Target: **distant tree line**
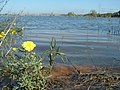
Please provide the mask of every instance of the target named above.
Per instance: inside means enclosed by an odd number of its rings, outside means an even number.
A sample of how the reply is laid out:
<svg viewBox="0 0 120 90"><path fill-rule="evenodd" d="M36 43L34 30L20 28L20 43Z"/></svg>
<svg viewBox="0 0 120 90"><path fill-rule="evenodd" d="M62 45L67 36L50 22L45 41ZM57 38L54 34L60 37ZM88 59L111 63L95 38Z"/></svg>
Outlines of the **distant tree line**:
<svg viewBox="0 0 120 90"><path fill-rule="evenodd" d="M91 10L90 13L83 15L85 16L98 17L120 17L120 11L112 13L106 13L102 14L98 13L94 10Z"/></svg>
<svg viewBox="0 0 120 90"><path fill-rule="evenodd" d="M78 14L76 14L73 12L67 12L69 13L62 15L64 16L68 16L72 17L77 16L84 16L97 17L120 17L120 11L112 13L108 13L100 14L102 13L97 13L97 11L93 10L91 10L90 13L82 15Z"/></svg>
<svg viewBox="0 0 120 90"><path fill-rule="evenodd" d="M79 16L73 12L69 12L66 14L63 15L65 16L74 17L75 16Z"/></svg>
<svg viewBox="0 0 120 90"><path fill-rule="evenodd" d="M69 12L66 14L57 14L51 13L37 14L23 14L20 16L65 16L74 17L83 16L96 17L120 17L120 11L112 13L108 13L100 14L102 13L97 13L97 11L93 10L91 10L88 14L80 15L82 14L77 14L73 12ZM13 16L17 14L0 14L0 16L8 15L9 16Z"/></svg>

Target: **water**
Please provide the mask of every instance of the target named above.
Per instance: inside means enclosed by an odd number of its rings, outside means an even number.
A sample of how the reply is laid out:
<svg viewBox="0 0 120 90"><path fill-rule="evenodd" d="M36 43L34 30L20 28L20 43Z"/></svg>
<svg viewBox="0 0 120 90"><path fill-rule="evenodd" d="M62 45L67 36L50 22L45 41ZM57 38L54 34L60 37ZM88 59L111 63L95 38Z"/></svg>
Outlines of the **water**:
<svg viewBox="0 0 120 90"><path fill-rule="evenodd" d="M34 41L37 45L36 51L38 54L42 54L46 49L49 49L49 43L51 39L51 37L55 37L57 41L57 45L60 46L61 46L61 52L65 53L72 62L72 63L80 65L112 65L112 66L116 65L120 65L120 55L120 37L116 32L120 30L120 18L96 18L78 17L74 17L54 16L27 16L25 17L19 17L25 22L27 22L24 33L25 33L25 40L30 40ZM60 62L59 58L58 60L57 58L56 62Z"/></svg>

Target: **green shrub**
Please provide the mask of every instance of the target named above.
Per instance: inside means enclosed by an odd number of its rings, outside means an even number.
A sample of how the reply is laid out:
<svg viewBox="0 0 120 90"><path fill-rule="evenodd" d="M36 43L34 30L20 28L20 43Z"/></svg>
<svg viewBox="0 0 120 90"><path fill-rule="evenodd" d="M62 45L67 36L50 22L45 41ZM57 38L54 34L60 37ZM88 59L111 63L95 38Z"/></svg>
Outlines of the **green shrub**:
<svg viewBox="0 0 120 90"><path fill-rule="evenodd" d="M54 38L52 38L52 40L50 44L50 49L45 51L41 56L39 56L33 51L35 47L37 47L35 43L31 41L28 41L22 42L21 39L23 36L24 35L22 31L23 31L23 27L19 28L17 28L17 24L15 23L14 22L16 20L13 20L13 22L6 25L9 25L1 29L0 34L0 57L1 61L0 68L0 80L1 84L0 88L3 89L14 90L18 89L19 90L40 90L44 89L46 85L46 81L49 76L49 73L46 73L44 70L45 65L41 62L46 58L44 57L48 56L49 64L47 67L49 71L47 72L50 72L54 64L54 61L57 56L60 56L63 61L63 59L64 54L62 53L61 53L59 48L60 47L56 48L56 42ZM19 47L16 47L16 44L20 44Z"/></svg>

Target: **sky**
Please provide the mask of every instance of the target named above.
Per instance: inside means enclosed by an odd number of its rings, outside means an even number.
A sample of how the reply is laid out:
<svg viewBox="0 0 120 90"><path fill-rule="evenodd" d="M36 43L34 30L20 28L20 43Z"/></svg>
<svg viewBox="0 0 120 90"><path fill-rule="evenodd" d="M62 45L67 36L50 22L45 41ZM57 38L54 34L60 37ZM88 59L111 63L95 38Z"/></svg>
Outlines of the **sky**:
<svg viewBox="0 0 120 90"><path fill-rule="evenodd" d="M108 12L119 11L120 9L120 0L10 0L7 4L2 12L4 13L9 12L13 13L17 13L21 11L23 11L25 13L37 14L42 13L56 13L60 14L64 13L73 12L80 14L84 13L88 13L91 10L96 10L98 12L103 13Z"/></svg>

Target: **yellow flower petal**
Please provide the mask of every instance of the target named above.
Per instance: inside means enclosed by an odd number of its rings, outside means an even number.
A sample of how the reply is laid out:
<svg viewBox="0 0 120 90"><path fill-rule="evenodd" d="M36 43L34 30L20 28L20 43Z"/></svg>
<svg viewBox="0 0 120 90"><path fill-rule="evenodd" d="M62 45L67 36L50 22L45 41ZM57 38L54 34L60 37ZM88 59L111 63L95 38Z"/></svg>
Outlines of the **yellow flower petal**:
<svg viewBox="0 0 120 90"><path fill-rule="evenodd" d="M2 38L3 37L0 33L0 38Z"/></svg>
<svg viewBox="0 0 120 90"><path fill-rule="evenodd" d="M16 51L18 49L16 48L12 48L13 51Z"/></svg>
<svg viewBox="0 0 120 90"><path fill-rule="evenodd" d="M3 35L5 35L5 33L3 32L0 33Z"/></svg>
<svg viewBox="0 0 120 90"><path fill-rule="evenodd" d="M15 30L10 30L10 33L16 35L17 33L17 31Z"/></svg>
<svg viewBox="0 0 120 90"><path fill-rule="evenodd" d="M36 46L36 44L35 44L31 41L27 41L23 43L22 46L23 48L29 52L33 50Z"/></svg>
<svg viewBox="0 0 120 90"><path fill-rule="evenodd" d="M4 32L0 32L0 38L1 38L6 34Z"/></svg>

